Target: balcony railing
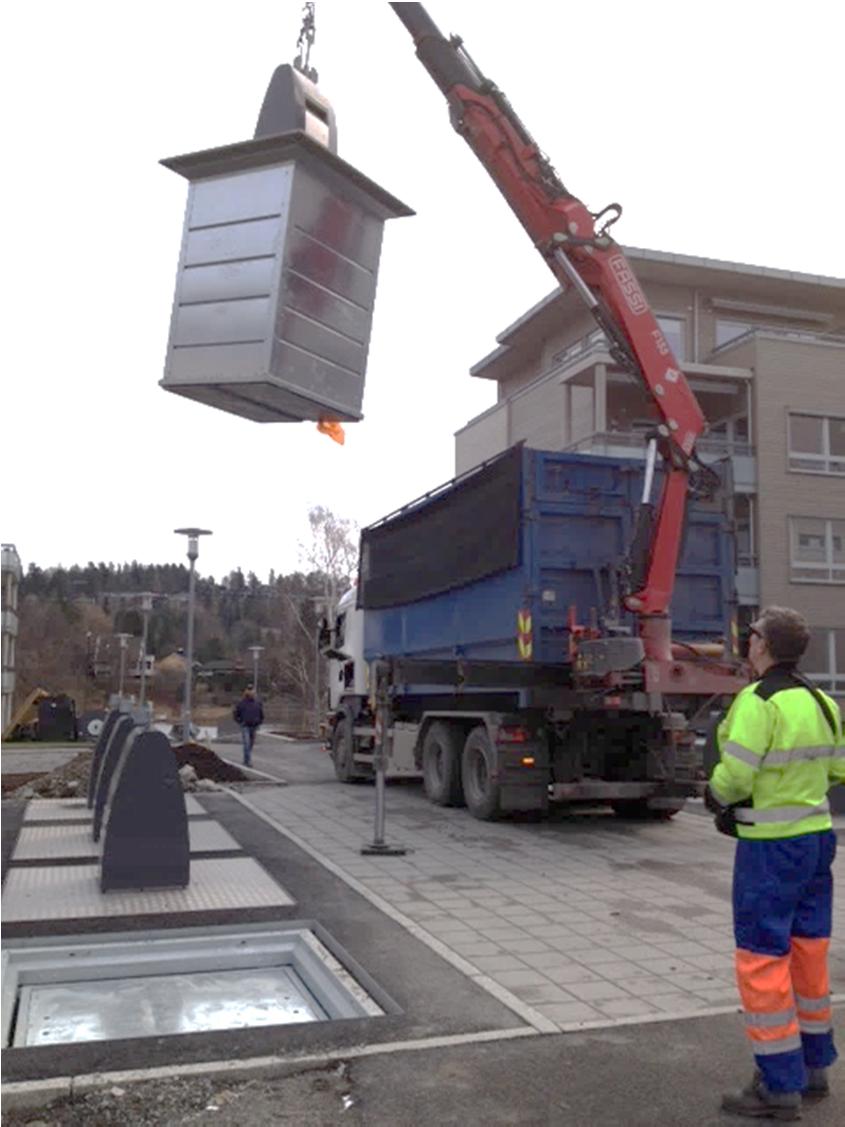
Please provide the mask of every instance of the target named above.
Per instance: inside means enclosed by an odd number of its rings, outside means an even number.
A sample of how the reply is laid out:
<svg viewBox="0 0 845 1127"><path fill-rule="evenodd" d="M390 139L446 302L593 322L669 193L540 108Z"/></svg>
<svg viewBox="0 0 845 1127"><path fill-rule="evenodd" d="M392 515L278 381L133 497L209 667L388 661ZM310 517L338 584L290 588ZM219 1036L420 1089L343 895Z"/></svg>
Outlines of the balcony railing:
<svg viewBox="0 0 845 1127"><path fill-rule="evenodd" d="M845 335L837 333L823 332L814 332L807 330L792 329L761 325L753 325L726 341L715 346L709 354L708 361L712 358L716 357L740 344L760 335L771 336L796 343L823 344L839 347L845 347Z"/></svg>
<svg viewBox="0 0 845 1127"><path fill-rule="evenodd" d="M595 349L602 348L607 349L609 345L606 335L601 329L596 329L554 354L551 359L554 366L563 366L574 358Z"/></svg>
<svg viewBox="0 0 845 1127"><path fill-rule="evenodd" d="M646 433L638 431L620 432L607 431L593 433L569 445L566 449L575 452L605 453L621 448L638 452L644 449L646 442ZM716 458L731 456L754 457L754 448L750 443L714 437L701 439L696 446L698 453Z"/></svg>

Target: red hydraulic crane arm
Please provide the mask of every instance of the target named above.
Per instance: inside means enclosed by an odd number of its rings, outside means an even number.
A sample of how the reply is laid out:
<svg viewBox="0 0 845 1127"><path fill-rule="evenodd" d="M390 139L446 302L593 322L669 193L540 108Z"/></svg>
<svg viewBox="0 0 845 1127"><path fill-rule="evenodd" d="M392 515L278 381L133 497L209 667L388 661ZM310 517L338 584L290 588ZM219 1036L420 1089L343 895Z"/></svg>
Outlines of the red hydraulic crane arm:
<svg viewBox="0 0 845 1127"><path fill-rule="evenodd" d="M665 615L671 602L691 471L706 476L708 472L695 457L696 442L706 425L702 412L654 316L623 251L606 232L622 211L615 203L595 215L565 187L502 93L479 71L458 38L445 39L420 3L390 4L414 38L418 56L448 100L452 124L475 152L564 289L574 288L608 336L615 361L640 379L649 393L660 420L649 449L644 497L629 565L627 607L640 615ZM663 457L665 470L660 501L656 513L649 497L657 448Z"/></svg>

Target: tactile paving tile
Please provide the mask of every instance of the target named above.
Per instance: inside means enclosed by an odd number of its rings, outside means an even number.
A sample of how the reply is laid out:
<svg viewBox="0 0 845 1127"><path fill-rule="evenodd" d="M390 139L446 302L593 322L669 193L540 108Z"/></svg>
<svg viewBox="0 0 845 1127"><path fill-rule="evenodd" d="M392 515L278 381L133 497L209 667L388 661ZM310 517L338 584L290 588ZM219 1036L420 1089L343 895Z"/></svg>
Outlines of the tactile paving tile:
<svg viewBox="0 0 845 1127"><path fill-rule="evenodd" d="M250 858L192 860L190 885L184 889L100 893L98 865L10 867L3 891L3 921L10 922L98 918L165 913L169 914L249 908L287 906L295 903L257 862Z"/></svg>
<svg viewBox="0 0 845 1127"><path fill-rule="evenodd" d="M22 827L12 857L12 863L17 861L100 858L101 844L92 841L90 824L35 824ZM240 850L242 846L218 823L210 819L195 819L188 822L190 853Z"/></svg>
<svg viewBox="0 0 845 1127"><path fill-rule="evenodd" d="M24 816L24 823L38 822L79 821L91 821L92 815L84 799L33 799L28 802ZM208 813L192 795L185 795L186 809L188 815L204 815Z"/></svg>

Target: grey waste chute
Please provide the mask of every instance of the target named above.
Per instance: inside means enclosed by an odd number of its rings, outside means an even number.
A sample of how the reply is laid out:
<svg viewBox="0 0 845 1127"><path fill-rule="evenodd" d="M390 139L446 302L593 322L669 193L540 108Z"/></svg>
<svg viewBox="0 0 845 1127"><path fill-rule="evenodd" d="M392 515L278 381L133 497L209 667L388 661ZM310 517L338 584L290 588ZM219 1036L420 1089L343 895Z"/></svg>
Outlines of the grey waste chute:
<svg viewBox="0 0 845 1127"><path fill-rule="evenodd" d="M337 154L337 130L335 113L329 101L309 78L288 63L276 68L270 80L254 133L255 138L278 135L295 131L304 132Z"/></svg>
<svg viewBox="0 0 845 1127"><path fill-rule="evenodd" d="M168 740L162 733L135 728L127 737L111 780L106 809L101 867L101 890L187 887L190 877L190 859L187 815L184 796L174 754Z"/></svg>
<svg viewBox="0 0 845 1127"><path fill-rule="evenodd" d="M96 782L93 809L92 835L94 843L99 841L112 778L129 735L135 728L131 718L125 714L120 714L104 751Z"/></svg>
<svg viewBox="0 0 845 1127"><path fill-rule="evenodd" d="M92 754L87 795L87 808L92 808L95 802L97 782L101 768L104 755L115 727L121 715L119 711L113 710L108 713L103 724Z"/></svg>

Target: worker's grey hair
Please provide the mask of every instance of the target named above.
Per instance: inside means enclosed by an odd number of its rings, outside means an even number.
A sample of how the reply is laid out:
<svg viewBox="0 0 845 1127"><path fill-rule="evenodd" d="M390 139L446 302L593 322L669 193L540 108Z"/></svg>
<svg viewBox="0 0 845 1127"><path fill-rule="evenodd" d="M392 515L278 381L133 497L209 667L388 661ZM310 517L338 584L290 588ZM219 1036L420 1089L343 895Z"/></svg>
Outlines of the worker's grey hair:
<svg viewBox="0 0 845 1127"><path fill-rule="evenodd" d="M796 665L806 651L810 638L809 629L805 618L794 609L776 606L771 606L764 609L758 618L755 625L762 635L773 658L778 662Z"/></svg>

